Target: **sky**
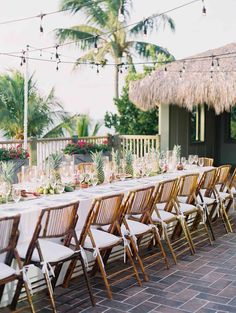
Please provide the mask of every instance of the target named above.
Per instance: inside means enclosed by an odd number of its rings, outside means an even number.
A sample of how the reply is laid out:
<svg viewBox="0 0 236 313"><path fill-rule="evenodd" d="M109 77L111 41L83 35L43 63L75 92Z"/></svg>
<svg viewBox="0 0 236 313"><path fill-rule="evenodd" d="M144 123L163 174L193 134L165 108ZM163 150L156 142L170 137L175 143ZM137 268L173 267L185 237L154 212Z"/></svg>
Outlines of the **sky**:
<svg viewBox="0 0 236 313"><path fill-rule="evenodd" d="M176 28L175 33L170 32L167 28L144 38L140 35L140 40L152 42L166 48L174 55L176 59L190 56L209 49L216 48L235 41L236 35L236 0L204 0L208 15L202 16L202 1L198 2L170 13L169 16L174 19ZM73 113L89 113L93 119L102 119L106 111L116 112L113 102L114 88L113 71L112 67L106 67L97 74L96 69L89 66L74 70L72 65L59 65L59 71L56 71L56 65L37 61L29 61L29 67L30 73L35 72L35 76L38 82L38 87L43 94L47 94L51 88L55 86L55 92L67 111ZM39 34L39 19L4 25L0 25L0 52L22 51L28 45L39 48L56 44L54 29L80 24L84 22L84 18L80 13L75 16L63 12L43 18L44 35ZM11 0L2 2L0 13L0 22L57 10L60 4L58 0ZM163 12L188 2L191 0L133 0L133 6L130 23L136 22L148 16L158 12ZM19 59L4 56L0 56L0 72L2 73L9 69L17 69L22 70ZM75 46L68 46L58 51L67 56L66 60L73 60L82 54ZM39 52L35 52L32 56L39 57ZM49 58L48 54L44 53L42 57Z"/></svg>

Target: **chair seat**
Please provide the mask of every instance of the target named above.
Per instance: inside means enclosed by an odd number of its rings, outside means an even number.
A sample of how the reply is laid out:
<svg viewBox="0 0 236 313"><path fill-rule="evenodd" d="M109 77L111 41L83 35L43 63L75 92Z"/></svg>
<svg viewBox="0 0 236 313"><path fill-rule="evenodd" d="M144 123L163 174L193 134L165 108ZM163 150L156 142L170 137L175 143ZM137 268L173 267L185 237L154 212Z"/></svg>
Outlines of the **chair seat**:
<svg viewBox="0 0 236 313"><path fill-rule="evenodd" d="M178 196L177 198L179 202L184 203L186 203L188 198L187 196Z"/></svg>
<svg viewBox="0 0 236 313"><path fill-rule="evenodd" d="M176 215L172 213L168 212L164 210L159 209L158 211L160 215L160 218L156 215L158 214L154 211L152 215L152 220L155 222L160 222L160 219L164 222L168 222L170 220L176 219Z"/></svg>
<svg viewBox="0 0 236 313"><path fill-rule="evenodd" d="M53 263L70 257L74 254L73 250L60 244L53 242L49 240L41 239L39 239L39 244L43 255L44 261ZM21 258L25 259L29 244L30 243L25 243L17 246L18 252ZM39 262L40 260L38 253L39 252L35 249L32 256L31 260L34 262Z"/></svg>
<svg viewBox="0 0 236 313"><path fill-rule="evenodd" d="M16 272L14 269L7 265L3 263L0 263L0 280L7 278L17 273Z"/></svg>
<svg viewBox="0 0 236 313"><path fill-rule="evenodd" d="M216 199L208 197L203 197L203 203L209 206L214 204L216 200ZM197 199L200 204L202 203L202 201L201 197L198 196Z"/></svg>
<svg viewBox="0 0 236 313"><path fill-rule="evenodd" d="M108 232L96 229L91 229L92 234L97 248L101 249L104 248L115 245L122 241L122 238L109 233ZM89 237L87 236L84 243L83 247L86 249L93 249L93 246L91 241ZM81 232L82 231L77 231L76 233L79 239ZM109 224L108 227L109 229Z"/></svg>
<svg viewBox="0 0 236 313"><path fill-rule="evenodd" d="M191 213L197 211L197 210L196 206L190 204L184 203L179 203L179 209L181 213L186 214Z"/></svg>
<svg viewBox="0 0 236 313"><path fill-rule="evenodd" d="M224 200L229 199L231 198L231 194L224 192L219 192L220 197Z"/></svg>
<svg viewBox="0 0 236 313"><path fill-rule="evenodd" d="M140 235L145 233L149 231L150 231L151 227L151 225L147 225L143 223L131 220L127 220L129 219L126 220L129 227L130 231L131 234L137 236L135 235ZM125 230L125 226L123 224L122 226L122 230Z"/></svg>

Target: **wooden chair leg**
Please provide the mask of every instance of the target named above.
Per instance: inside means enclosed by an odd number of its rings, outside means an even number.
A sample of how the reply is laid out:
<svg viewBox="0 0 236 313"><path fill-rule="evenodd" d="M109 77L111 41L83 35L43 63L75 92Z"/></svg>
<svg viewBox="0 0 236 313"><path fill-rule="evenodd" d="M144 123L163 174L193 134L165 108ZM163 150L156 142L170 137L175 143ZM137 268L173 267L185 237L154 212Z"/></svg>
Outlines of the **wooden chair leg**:
<svg viewBox="0 0 236 313"><path fill-rule="evenodd" d="M54 290L56 286L57 281L61 271L63 264L59 264L58 266L57 264L54 270L55 277L53 277L51 281L51 285L53 289Z"/></svg>
<svg viewBox="0 0 236 313"><path fill-rule="evenodd" d="M169 269L169 264L165 251L161 242L161 240L159 235L155 230L154 233L155 239L159 247L163 257L164 261L166 265L167 269Z"/></svg>
<svg viewBox="0 0 236 313"><path fill-rule="evenodd" d="M23 280L19 280L17 284L15 292L11 303L10 308L12 310L16 310L17 305L20 295L23 285L24 284Z"/></svg>
<svg viewBox="0 0 236 313"><path fill-rule="evenodd" d="M82 256L80 256L80 259L83 272L85 280L89 294L92 305L94 306L96 305L92 290L92 289L89 278L85 264Z"/></svg>
<svg viewBox="0 0 236 313"><path fill-rule="evenodd" d="M30 306L31 312L31 313L35 313L36 312L34 308L32 299L30 291L28 287L28 285L25 281L24 284L24 285L28 301Z"/></svg>
<svg viewBox="0 0 236 313"><path fill-rule="evenodd" d="M169 249L173 258L175 264L177 264L177 258L174 250L172 246L169 238L168 233L166 228L164 228L164 236Z"/></svg>
<svg viewBox="0 0 236 313"><path fill-rule="evenodd" d="M128 247L126 245L125 249L125 253L126 252L129 259L133 268L134 273L136 277L137 283L138 281L139 286L142 286L142 282L141 281L136 267L134 262L130 251Z"/></svg>
<svg viewBox="0 0 236 313"><path fill-rule="evenodd" d="M210 220L208 212L206 210L206 224L209 229L213 240L215 241L216 240L212 225L211 220Z"/></svg>
<svg viewBox="0 0 236 313"><path fill-rule="evenodd" d="M53 313L57 313L56 307L53 295L53 290L49 276L47 273L44 273L44 276L46 283L48 291L51 304L53 312Z"/></svg>
<svg viewBox="0 0 236 313"><path fill-rule="evenodd" d="M229 232L233 232L233 230L227 214L225 208L224 204L222 204L222 210L223 216L225 220L227 228L228 228Z"/></svg>
<svg viewBox="0 0 236 313"><path fill-rule="evenodd" d="M65 275L64 280L62 285L64 288L68 288L69 282L70 281L73 274L74 270L76 266L77 260L73 260L69 263L71 264L69 265Z"/></svg>
<svg viewBox="0 0 236 313"><path fill-rule="evenodd" d="M130 242L134 256L137 260L140 268L143 274L144 278L145 281L149 281L149 278L147 274L146 273L144 265L140 256L138 252L138 250L134 241L132 237L129 237Z"/></svg>
<svg viewBox="0 0 236 313"><path fill-rule="evenodd" d="M98 266L100 270L105 286L107 290L108 298L110 299L114 298L112 296L112 293L109 282L108 281L106 273L104 267L103 261L101 259L100 255L98 254L96 259L98 263Z"/></svg>
<svg viewBox="0 0 236 313"><path fill-rule="evenodd" d="M196 254L195 253L195 251L192 240L191 235L189 237L189 233L187 224L185 220L184 221L180 221L180 224L182 228L184 235L187 241L192 255Z"/></svg>

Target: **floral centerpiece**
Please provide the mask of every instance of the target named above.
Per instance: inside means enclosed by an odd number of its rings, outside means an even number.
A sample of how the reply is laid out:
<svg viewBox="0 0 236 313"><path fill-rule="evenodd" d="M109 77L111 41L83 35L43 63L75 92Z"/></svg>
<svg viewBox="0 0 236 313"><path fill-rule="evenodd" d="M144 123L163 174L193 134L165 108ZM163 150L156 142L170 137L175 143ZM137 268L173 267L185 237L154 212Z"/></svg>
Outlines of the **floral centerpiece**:
<svg viewBox="0 0 236 313"><path fill-rule="evenodd" d="M109 153L111 149L108 143L108 139L105 139L101 144L88 142L84 140L79 140L76 142L71 141L63 150L64 154L76 156L74 160L76 165L77 164L83 162L92 162L91 153L101 152L105 155Z"/></svg>

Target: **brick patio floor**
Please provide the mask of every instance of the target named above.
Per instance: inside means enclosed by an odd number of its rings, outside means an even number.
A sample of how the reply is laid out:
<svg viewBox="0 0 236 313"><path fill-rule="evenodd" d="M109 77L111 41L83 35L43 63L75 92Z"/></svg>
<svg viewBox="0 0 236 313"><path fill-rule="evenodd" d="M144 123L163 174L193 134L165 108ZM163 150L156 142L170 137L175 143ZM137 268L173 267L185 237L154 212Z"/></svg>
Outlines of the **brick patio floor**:
<svg viewBox="0 0 236 313"><path fill-rule="evenodd" d="M100 313L104 312L108 313L129 312L139 313L154 312L172 313L189 312L208 313L219 312L231 312L236 313L236 233L226 235L222 226L221 231L217 235L217 239L212 246L206 245L197 249L197 253L193 256L189 254L179 258L178 265L171 264L171 268L167 271L162 263L148 270L150 281L143 283L143 287L139 287L133 279L121 283L112 287L114 300L107 300L105 289L100 279L96 278L92 279L93 289L97 303L96 307L92 308L85 288L82 281L82 278L73 280L68 290L60 287L56 288L55 296L59 313L95 312ZM44 293L39 296L34 297L34 303L38 313L47 313L52 312L49 305L46 295ZM1 313L9 312L5 309L0 309ZM234 222L236 217L234 213Z"/></svg>

